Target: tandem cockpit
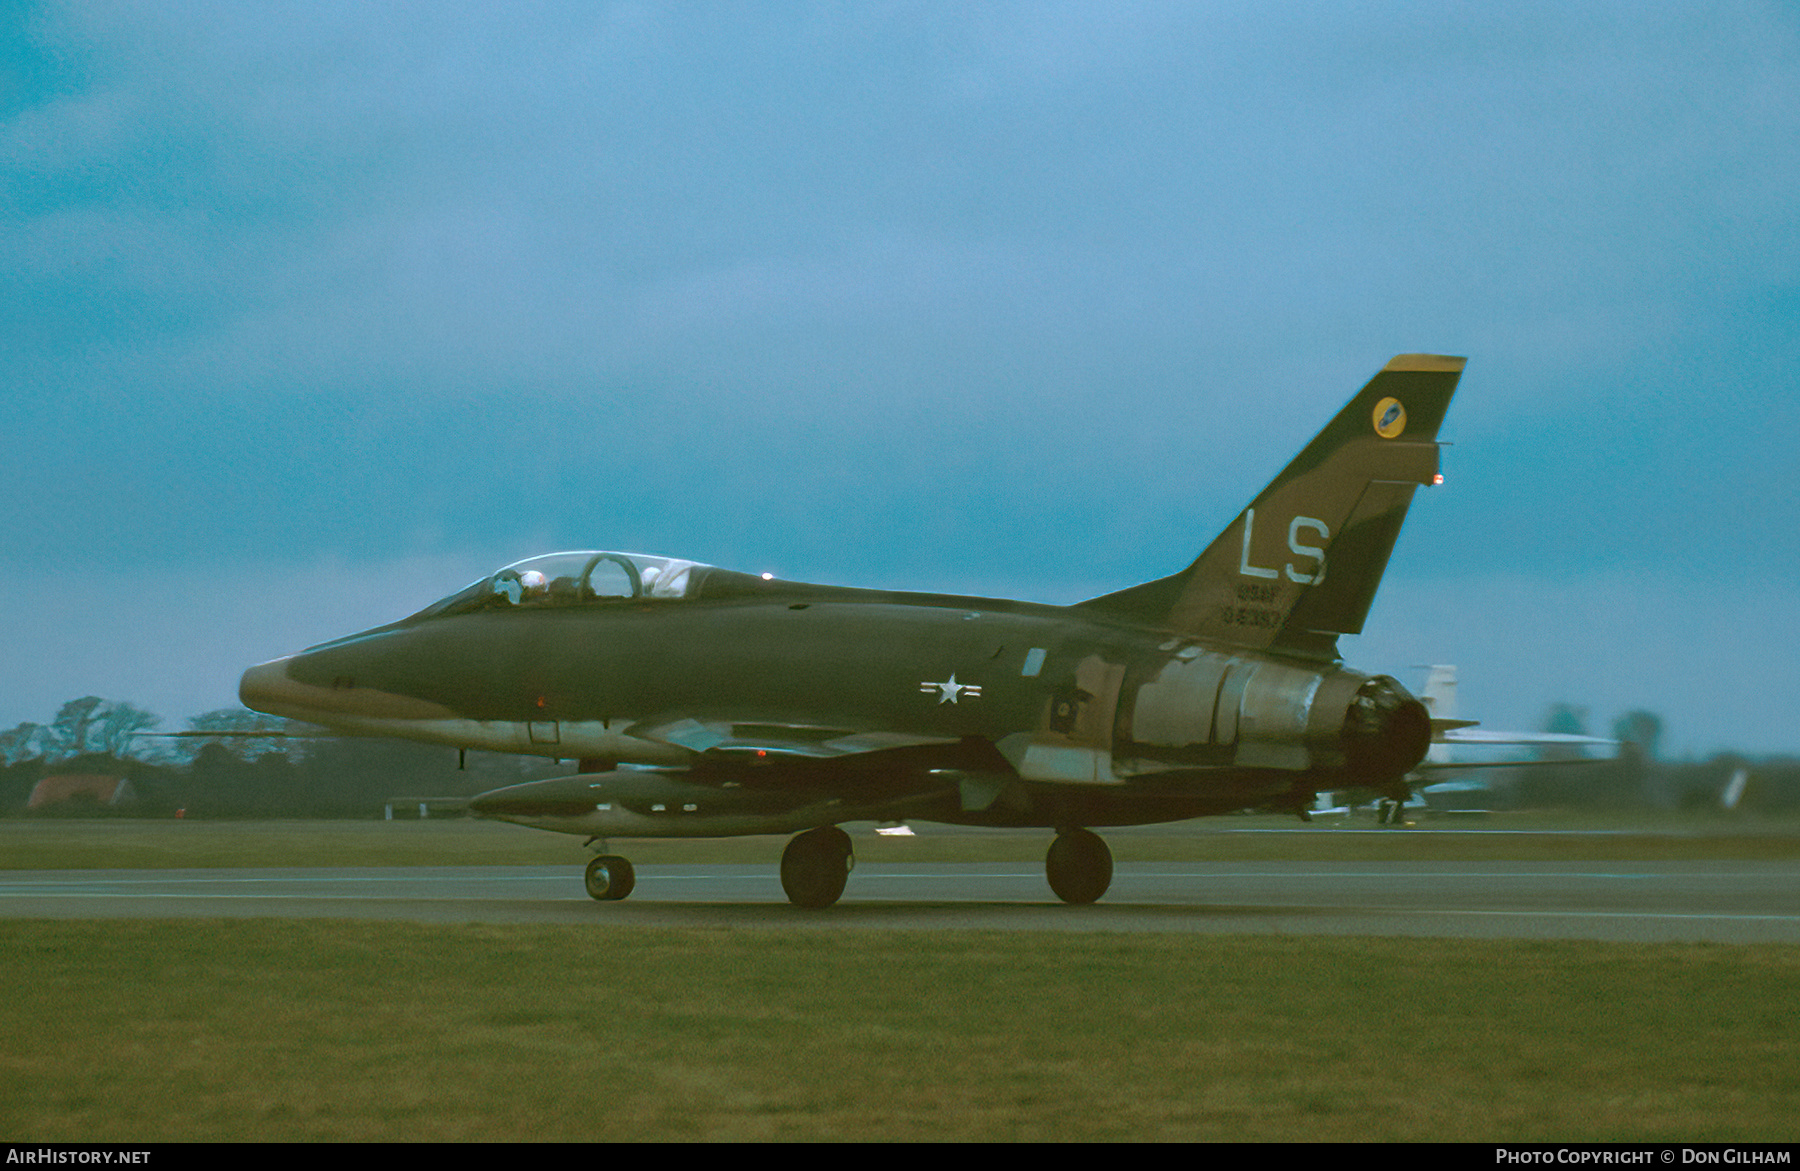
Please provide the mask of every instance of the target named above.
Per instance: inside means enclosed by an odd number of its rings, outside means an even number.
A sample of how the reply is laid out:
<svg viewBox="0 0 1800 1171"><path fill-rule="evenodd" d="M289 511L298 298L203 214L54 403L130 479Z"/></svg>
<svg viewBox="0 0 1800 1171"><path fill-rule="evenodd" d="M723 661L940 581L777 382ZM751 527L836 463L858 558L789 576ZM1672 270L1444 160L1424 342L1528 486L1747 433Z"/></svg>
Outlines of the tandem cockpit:
<svg viewBox="0 0 1800 1171"><path fill-rule="evenodd" d="M679 600L697 595L701 579L716 574L735 579L747 576L689 560L626 552L585 550L551 553L518 561L419 612L419 619L499 609L569 607L640 600Z"/></svg>

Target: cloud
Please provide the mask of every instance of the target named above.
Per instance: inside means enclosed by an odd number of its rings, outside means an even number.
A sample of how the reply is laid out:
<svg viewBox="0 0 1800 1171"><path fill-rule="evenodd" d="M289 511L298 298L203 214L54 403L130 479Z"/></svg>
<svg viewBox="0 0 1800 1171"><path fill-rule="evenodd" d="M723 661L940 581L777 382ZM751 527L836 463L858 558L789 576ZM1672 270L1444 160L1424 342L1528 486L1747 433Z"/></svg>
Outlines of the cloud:
<svg viewBox="0 0 1800 1171"><path fill-rule="evenodd" d="M1179 567L1387 356L1422 349L1468 354L1470 370L1449 421L1451 487L1411 522L1439 562L1482 580L1525 564L1548 576L1665 573L1670 583L1791 577L1800 512L1784 440L1796 427L1792 208L1800 201L1800 33L1781 7L1606 6L1507 13L1411 5L1331 8L1068 4L806 7L191 4L38 5L13 51L22 83L0 109L0 346L11 410L0 444L0 538L28 564L98 563L122 575L422 556L505 560L557 544L636 546L841 580L915 581L942 565L1004 593L1056 593L1068 579L1108 589ZM1661 622L1645 640L1688 655L1692 628ZM1758 638L1719 630L1717 641L1751 672Z"/></svg>

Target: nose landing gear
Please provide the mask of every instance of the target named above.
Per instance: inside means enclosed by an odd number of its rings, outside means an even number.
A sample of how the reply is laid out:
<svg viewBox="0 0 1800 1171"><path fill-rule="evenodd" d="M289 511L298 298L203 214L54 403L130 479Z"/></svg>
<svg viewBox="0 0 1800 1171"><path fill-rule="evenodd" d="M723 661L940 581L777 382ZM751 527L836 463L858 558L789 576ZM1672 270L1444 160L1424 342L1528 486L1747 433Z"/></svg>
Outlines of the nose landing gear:
<svg viewBox="0 0 1800 1171"><path fill-rule="evenodd" d="M630 894L635 885L635 872L630 862L621 856L603 855L593 858L587 865L584 877L586 892L595 900L610 901L622 900Z"/></svg>

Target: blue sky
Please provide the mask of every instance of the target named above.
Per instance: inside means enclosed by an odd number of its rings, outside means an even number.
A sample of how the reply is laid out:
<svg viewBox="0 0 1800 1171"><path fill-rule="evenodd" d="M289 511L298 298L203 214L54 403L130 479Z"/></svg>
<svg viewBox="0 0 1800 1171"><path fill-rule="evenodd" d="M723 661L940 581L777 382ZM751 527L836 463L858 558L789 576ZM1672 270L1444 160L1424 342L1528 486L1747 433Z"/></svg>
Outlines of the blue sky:
<svg viewBox="0 0 1800 1171"><path fill-rule="evenodd" d="M559 547L622 547L819 580L1073 601L1178 569L1393 353L1430 350L1471 359L1445 428L1447 483L1418 500L1364 635L1342 642L1349 663L1418 681L1414 663L1458 663L1466 712L1494 726L1534 725L1552 701L1588 705L1597 730L1631 707L1659 712L1675 753L1800 751L1800 400L1800 11L1791 5L1127 4L235 4L15 4L0 19L0 549L0 726L49 718L62 700L89 692L146 705L171 725L232 701L242 666L414 610L502 563Z"/></svg>

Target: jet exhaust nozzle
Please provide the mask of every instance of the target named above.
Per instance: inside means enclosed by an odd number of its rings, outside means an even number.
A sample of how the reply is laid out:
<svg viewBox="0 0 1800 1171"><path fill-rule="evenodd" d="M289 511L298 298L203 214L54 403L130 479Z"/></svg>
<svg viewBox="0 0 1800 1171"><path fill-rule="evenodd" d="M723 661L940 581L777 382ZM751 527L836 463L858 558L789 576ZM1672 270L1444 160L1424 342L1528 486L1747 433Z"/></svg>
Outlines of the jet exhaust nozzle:
<svg viewBox="0 0 1800 1171"><path fill-rule="evenodd" d="M1377 788L1398 783L1427 756L1431 735L1430 717L1425 707L1390 676L1374 676L1360 685L1347 709L1341 733L1346 768L1355 777Z"/></svg>

